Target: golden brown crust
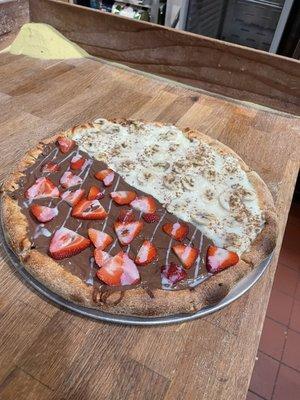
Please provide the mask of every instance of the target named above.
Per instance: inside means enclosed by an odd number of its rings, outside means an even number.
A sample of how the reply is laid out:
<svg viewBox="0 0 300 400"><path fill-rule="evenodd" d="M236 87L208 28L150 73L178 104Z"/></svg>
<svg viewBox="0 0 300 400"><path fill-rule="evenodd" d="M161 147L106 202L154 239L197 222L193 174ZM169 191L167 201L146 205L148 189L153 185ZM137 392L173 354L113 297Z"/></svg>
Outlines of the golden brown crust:
<svg viewBox="0 0 300 400"><path fill-rule="evenodd" d="M277 220L272 196L261 178L246 165L240 157L225 145L195 130L186 129L185 133L190 137L197 137L214 147L223 153L232 154L238 159L242 167L246 172L258 195L261 208L264 212L266 217L266 225L253 244L249 252L243 255L238 264L212 277L193 289L188 289L177 291L167 291L159 289L148 292L141 287L123 292L104 292L100 293L66 270L57 262L47 255L30 248L31 244L27 234L27 220L16 200L12 199L8 193L18 188L18 182L26 168L33 164L42 151L44 144L56 141L58 136L64 135L71 137L79 130L93 127L93 123L86 123L72 128L60 134L55 135L38 144L35 149L28 152L20 162L15 172L8 178L3 187L2 204L2 215L6 239L29 273L51 290L67 300L85 307L96 308L110 313L117 314L148 316L159 316L183 313L192 313L204 307L218 302L230 291L232 287L256 265L271 252L275 245L277 234ZM125 125L131 123L131 120L119 119L113 121Z"/></svg>

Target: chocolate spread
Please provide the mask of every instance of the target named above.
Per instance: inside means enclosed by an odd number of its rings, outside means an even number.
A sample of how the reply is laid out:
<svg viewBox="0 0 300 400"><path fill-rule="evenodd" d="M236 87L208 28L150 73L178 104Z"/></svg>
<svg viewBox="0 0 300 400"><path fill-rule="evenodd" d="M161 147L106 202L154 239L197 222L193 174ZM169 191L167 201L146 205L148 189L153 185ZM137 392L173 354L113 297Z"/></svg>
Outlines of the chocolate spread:
<svg viewBox="0 0 300 400"><path fill-rule="evenodd" d="M172 262L180 265L180 261L174 253L171 247L178 242L162 231L163 224L168 223L182 222L188 225L189 233L182 243L189 244L197 248L201 247L198 259L190 269L186 270L188 277L170 289L175 290L188 288L195 278L206 273L205 258L208 246L213 243L206 237L193 225L185 222L170 213L157 201L157 214L159 218L159 222L150 223L144 222L143 230L132 242L129 246L123 246L119 243L114 230L114 224L121 210L130 208L130 206L118 206L111 198L109 194L113 191L135 191L139 197L147 194L127 184L121 176L115 172L115 177L111 186L106 187L93 176L97 172L107 168L106 164L91 157L76 147L66 154L61 153L55 144L44 145L43 151L34 164L27 169L24 176L19 180L19 189L11 193L12 198L17 199L18 203L28 222L28 234L34 248L40 252L48 254L49 246L52 236L62 225L86 237L88 228L103 230L114 238L114 242L106 250L112 257L122 250L134 260L142 244L145 239L152 240L157 249L158 255L155 261L145 266L138 267L141 279L139 285L149 293L156 288L163 288L161 276L161 267ZM82 155L86 160L90 160L86 168L81 171L72 171L84 180L80 188L85 190L86 196L92 184L101 188L105 195L100 202L109 215L104 221L78 219L71 216L71 206L60 198L33 199L32 204L36 203L52 207L57 206L59 213L53 220L44 224L39 223L32 215L29 210L29 202L24 195L25 191L34 184L38 177L47 176L59 188L60 194L68 189L61 188L60 179L64 172L68 170L72 157L78 154ZM98 267L93 258L94 246L92 245L75 256L56 261L68 271L81 279L89 285L94 285L97 289L106 290L128 290L138 286L109 287L98 279L96 275ZM50 160L60 165L60 171L45 174L41 172L41 167ZM141 218L140 211L133 210L137 219ZM79 185L71 187L71 191L77 189Z"/></svg>

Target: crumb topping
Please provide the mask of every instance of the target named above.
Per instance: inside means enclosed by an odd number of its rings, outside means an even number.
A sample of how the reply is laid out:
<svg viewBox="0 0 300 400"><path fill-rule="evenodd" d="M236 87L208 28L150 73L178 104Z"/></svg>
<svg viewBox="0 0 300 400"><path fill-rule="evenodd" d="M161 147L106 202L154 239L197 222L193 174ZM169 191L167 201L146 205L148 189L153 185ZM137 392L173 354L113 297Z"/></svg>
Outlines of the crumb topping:
<svg viewBox="0 0 300 400"><path fill-rule="evenodd" d="M265 220L259 205L257 195L237 157L231 154L227 154L213 146L206 143L195 137L188 139L176 126L163 126L133 122L128 125L113 123L103 119L98 119L91 128L85 130L81 129L76 130L74 138L78 143L81 149L89 152L96 158L105 162L116 171L131 185L151 194L164 204L168 210L184 220L195 225L218 246L227 248L240 254L248 250L252 242L262 230Z"/></svg>

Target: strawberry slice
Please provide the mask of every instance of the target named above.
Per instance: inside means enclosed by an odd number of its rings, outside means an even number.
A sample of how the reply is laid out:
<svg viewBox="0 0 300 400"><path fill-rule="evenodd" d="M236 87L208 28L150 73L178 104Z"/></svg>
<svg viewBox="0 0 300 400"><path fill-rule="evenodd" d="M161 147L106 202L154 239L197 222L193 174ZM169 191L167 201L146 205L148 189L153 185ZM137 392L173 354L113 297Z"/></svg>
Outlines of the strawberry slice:
<svg viewBox="0 0 300 400"><path fill-rule="evenodd" d="M162 283L165 284L169 284L174 285L187 277L187 272L180 266L173 262L169 263L171 264L162 267L161 270Z"/></svg>
<svg viewBox="0 0 300 400"><path fill-rule="evenodd" d="M66 137L61 136L61 137L58 138L57 141L59 148L62 153L66 153L70 151L75 145L75 141L72 140Z"/></svg>
<svg viewBox="0 0 300 400"><path fill-rule="evenodd" d="M71 172L70 171L66 171L62 176L60 179L60 183L63 188L69 188L80 184L83 182L81 177L75 175Z"/></svg>
<svg viewBox="0 0 300 400"><path fill-rule="evenodd" d="M69 190L61 194L61 198L65 201L71 206L73 206L78 203L81 198L82 198L84 194L84 190L82 189L78 189L74 191Z"/></svg>
<svg viewBox="0 0 300 400"><path fill-rule="evenodd" d="M172 247L172 248L174 252L180 260L182 263L184 267L188 269L192 267L197 258L199 253L198 249L192 247L188 245L182 244L177 244Z"/></svg>
<svg viewBox="0 0 300 400"><path fill-rule="evenodd" d="M100 190L99 188L95 186L91 186L91 187L88 194L88 200L91 200L100 199L104 197L104 195Z"/></svg>
<svg viewBox="0 0 300 400"><path fill-rule="evenodd" d="M154 213L144 213L146 214L142 214L144 215L142 216L145 221L145 222L149 223L153 223L158 222L160 218L158 214Z"/></svg>
<svg viewBox="0 0 300 400"><path fill-rule="evenodd" d="M48 162L48 163L43 164L41 168L42 173L47 173L56 172L60 170L60 166L56 163L52 162Z"/></svg>
<svg viewBox="0 0 300 400"><path fill-rule="evenodd" d="M141 221L137 221L133 222L115 222L114 227L115 231L117 235L118 239L122 245L127 245L131 243L134 239L142 230L143 226L143 222Z"/></svg>
<svg viewBox="0 0 300 400"><path fill-rule="evenodd" d="M88 235L90 239L94 245L97 249L103 250L113 242L113 238L108 234L104 232L91 228L89 228L88 231Z"/></svg>
<svg viewBox="0 0 300 400"><path fill-rule="evenodd" d="M156 258L157 254L157 250L153 243L148 240L145 240L140 248L136 257L135 262L138 265L146 265L150 263Z"/></svg>
<svg viewBox="0 0 300 400"><path fill-rule="evenodd" d="M112 183L114 179L115 174L113 173L115 172L110 169L106 169L100 171L95 174L95 178L103 182L105 186L110 186Z"/></svg>
<svg viewBox="0 0 300 400"><path fill-rule="evenodd" d="M106 262L110 259L112 258L108 253L104 251L99 248L96 248L94 251L94 257L96 262L99 267L99 268L103 267Z"/></svg>
<svg viewBox="0 0 300 400"><path fill-rule="evenodd" d="M82 236L75 232L64 227L62 227L56 231L53 236L50 243L49 252L52 258L59 260L65 258L70 257L79 253L87 248L90 244L90 240Z"/></svg>
<svg viewBox="0 0 300 400"><path fill-rule="evenodd" d="M128 209L122 209L117 219L118 222L132 222L136 219L133 211Z"/></svg>
<svg viewBox="0 0 300 400"><path fill-rule="evenodd" d="M79 154L77 154L71 159L70 166L72 170L77 170L82 168L85 163L86 159Z"/></svg>
<svg viewBox="0 0 300 400"><path fill-rule="evenodd" d="M233 266L238 263L239 259L239 257L235 252L220 248L216 246L209 246L207 251L206 264L207 271L213 273L217 273L229 267Z"/></svg>
<svg viewBox="0 0 300 400"><path fill-rule="evenodd" d="M144 213L155 213L157 208L156 205L155 201L152 197L148 196L138 196L140 197L136 197L130 204L132 207Z"/></svg>
<svg viewBox="0 0 300 400"><path fill-rule="evenodd" d="M42 206L37 204L33 204L30 208L31 213L33 214L36 219L40 222L45 222L43 223L50 221L55 217L58 215L58 210L55 206L55 208L51 208L46 206Z"/></svg>
<svg viewBox="0 0 300 400"><path fill-rule="evenodd" d="M136 193L133 191L116 191L110 193L111 198L119 205L127 205L131 203L136 197Z"/></svg>
<svg viewBox="0 0 300 400"><path fill-rule="evenodd" d="M134 285L140 282L140 276L137 268L135 264L129 257L127 254L121 251L116 255L104 263L103 267L100 268L97 273L97 277L108 285L112 286Z"/></svg>
<svg viewBox="0 0 300 400"><path fill-rule="evenodd" d="M182 223L177 222L175 223L168 223L164 224L162 228L164 232L176 240L181 241L187 236L189 230L188 226Z"/></svg>
<svg viewBox="0 0 300 400"><path fill-rule="evenodd" d="M59 191L58 189L50 179L43 177L39 178L38 178L32 186L26 190L25 195L25 197L32 200L33 199L37 199L50 197L52 198L59 197Z"/></svg>
<svg viewBox="0 0 300 400"><path fill-rule="evenodd" d="M105 210L98 200L88 200L84 198L83 198L74 206L72 212L72 216L80 219L89 220L102 220L106 218L107 214Z"/></svg>

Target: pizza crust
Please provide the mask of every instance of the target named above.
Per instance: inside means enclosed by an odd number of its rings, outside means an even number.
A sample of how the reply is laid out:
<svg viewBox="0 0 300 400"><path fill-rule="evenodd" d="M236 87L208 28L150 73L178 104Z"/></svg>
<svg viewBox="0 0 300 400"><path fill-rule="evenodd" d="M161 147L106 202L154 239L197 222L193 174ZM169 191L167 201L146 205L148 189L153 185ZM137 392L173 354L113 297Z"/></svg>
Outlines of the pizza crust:
<svg viewBox="0 0 300 400"><path fill-rule="evenodd" d="M55 142L59 136L71 137L80 130L93 127L93 123L86 123L50 137L37 145L35 149L29 151L20 162L16 170L3 185L2 194L2 220L5 231L5 238L28 272L48 288L67 300L85 307L93 308L114 314L146 316L162 316L181 313L192 313L202 308L216 303L226 296L234 285L249 272L272 251L276 244L277 232L277 219L273 199L267 187L260 177L246 165L242 159L232 150L223 144L197 131L187 128L184 132L189 137L196 137L212 146L220 152L234 155L239 161L241 166L247 173L249 179L258 195L260 207L265 214L266 222L265 226L252 244L250 251L242 255L238 264L212 277L194 288L175 291L168 291L160 289L151 290L151 294L141 287L132 290L99 293L96 289L86 284L79 278L67 271L57 262L49 256L31 248L31 242L27 235L28 224L26 218L16 200L12 199L8 193L18 188L18 182L28 167L33 164L42 152L44 144ZM133 122L130 120L118 119L113 121L124 125Z"/></svg>

